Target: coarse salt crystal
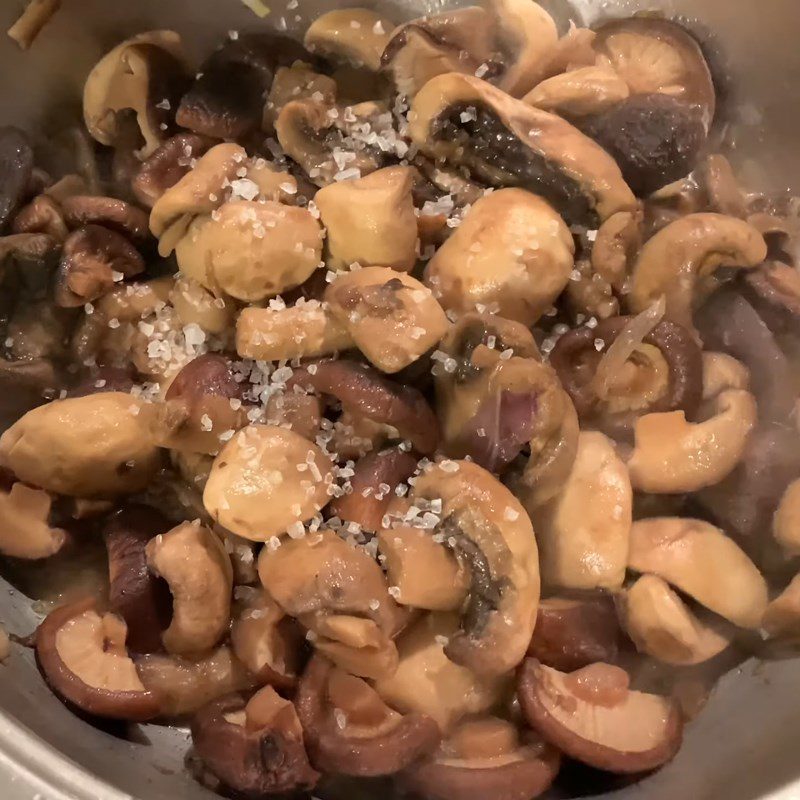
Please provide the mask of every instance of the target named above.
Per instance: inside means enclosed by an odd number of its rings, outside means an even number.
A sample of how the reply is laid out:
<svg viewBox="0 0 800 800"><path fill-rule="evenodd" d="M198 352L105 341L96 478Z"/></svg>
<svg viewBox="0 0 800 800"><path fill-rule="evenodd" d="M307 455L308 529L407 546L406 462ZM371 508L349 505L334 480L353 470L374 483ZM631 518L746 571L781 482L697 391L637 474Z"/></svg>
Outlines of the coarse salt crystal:
<svg viewBox="0 0 800 800"><path fill-rule="evenodd" d="M201 429L204 431L211 431L213 428L213 423L210 417L205 413L201 418L200 423L201 421Z"/></svg>

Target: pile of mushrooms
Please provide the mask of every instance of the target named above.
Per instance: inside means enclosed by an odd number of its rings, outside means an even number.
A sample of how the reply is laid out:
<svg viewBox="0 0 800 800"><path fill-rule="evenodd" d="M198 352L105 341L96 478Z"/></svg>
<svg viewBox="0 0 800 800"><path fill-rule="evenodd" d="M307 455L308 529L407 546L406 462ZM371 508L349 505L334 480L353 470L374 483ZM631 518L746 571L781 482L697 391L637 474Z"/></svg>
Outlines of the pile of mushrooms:
<svg viewBox="0 0 800 800"><path fill-rule="evenodd" d="M341 8L314 19L301 43L276 33L234 31L201 64L192 63L176 31L144 31L107 52L85 80L82 146L52 175L37 164L38 142L15 127L0 128L0 416L0 553L22 573L48 561L57 568L102 542L108 569L90 596L64 595L29 638L40 673L55 695L84 718L190 725L195 778L224 795L256 799L379 778L427 800L532 800L578 763L614 774L643 776L673 759L695 710L686 700L686 677L702 675L706 686L749 653L800 642L800 405L800 280L796 266L797 203L745 192L725 156L708 152L717 94L700 46L678 22L642 16L559 33L549 14L532 0L490 0L486 4L400 23L363 8Z"/></svg>

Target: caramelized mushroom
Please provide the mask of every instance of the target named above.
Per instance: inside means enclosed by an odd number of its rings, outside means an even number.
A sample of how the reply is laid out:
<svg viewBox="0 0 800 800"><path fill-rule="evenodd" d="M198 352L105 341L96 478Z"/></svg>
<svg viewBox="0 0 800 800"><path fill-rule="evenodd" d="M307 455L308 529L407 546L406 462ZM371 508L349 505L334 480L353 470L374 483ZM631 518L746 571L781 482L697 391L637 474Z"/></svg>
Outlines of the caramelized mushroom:
<svg viewBox="0 0 800 800"><path fill-rule="evenodd" d="M52 498L44 491L27 486L19 482L14 482L8 490L0 489L0 552L5 556L30 560L47 558L59 552L69 539L66 530L51 526L49 522L52 503Z"/></svg>
<svg viewBox="0 0 800 800"><path fill-rule="evenodd" d="M55 241L63 242L69 233L60 207L50 196L43 194L36 197L16 214L11 225L12 234L35 233L41 233L51 236Z"/></svg>
<svg viewBox="0 0 800 800"><path fill-rule="evenodd" d="M673 758L681 745L683 724L677 704L666 698L629 689L629 676L618 667L602 663L594 664L567 675L529 658L520 671L518 691L519 700L527 720L546 740L572 758L597 768L621 774L645 772L661 766Z"/></svg>
<svg viewBox="0 0 800 800"><path fill-rule="evenodd" d="M95 609L94 600L83 600L59 608L49 614L36 631L35 644L37 663L49 686L64 701L91 715L133 721L145 721L159 714L159 696L145 687L125 649L126 625L121 619L111 614L100 615Z"/></svg>
<svg viewBox="0 0 800 800"><path fill-rule="evenodd" d="M109 197L101 197L74 195L60 202L66 224L73 228L90 225L101 225L133 240L144 240L148 235L148 215L140 209L124 201Z"/></svg>

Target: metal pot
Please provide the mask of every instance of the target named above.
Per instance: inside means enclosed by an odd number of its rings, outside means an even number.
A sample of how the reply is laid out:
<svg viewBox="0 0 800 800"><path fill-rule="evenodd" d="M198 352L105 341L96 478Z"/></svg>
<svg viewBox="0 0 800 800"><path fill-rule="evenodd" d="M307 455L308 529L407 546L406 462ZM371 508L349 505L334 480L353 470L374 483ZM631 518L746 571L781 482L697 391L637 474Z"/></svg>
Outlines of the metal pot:
<svg viewBox="0 0 800 800"><path fill-rule="evenodd" d="M565 0L548 0L544 3L564 27L570 19L586 23L598 18L629 15L638 10L657 8L672 17L682 17L706 44L723 91L721 113L733 160L745 183L755 189L800 191L800 150L794 146L800 106L800 21L795 0L604 0L574 0L570 9ZM30 651L15 646L10 659L0 669L0 796L5 800L166 800L216 797L193 782L182 766L188 739L184 731L144 725L125 739L108 734L77 718L52 696L39 677ZM104 0L69 0L28 53L21 53L9 40L0 40L0 74L4 75L0 124L13 123L34 131L52 129L54 114L78 110L83 79L102 52L134 32L155 28L177 29L199 53L228 29L252 29L284 21L289 32L301 32L321 8L354 3L301 0L299 8L287 11L283 0L273 3L270 15L262 22L237 0L139 0L133 3L115 3ZM800 701L797 692L797 665L791 661L762 664L751 661L728 675L716 689L707 708L689 728L682 752L669 767L637 784L601 796L621 800L673 800L677 798L741 800L800 798L800 769L795 752L800 730ZM29 633L38 622L29 597L0 579L0 619L9 632ZM391 17L402 19L453 4L443 0L391 0L383 4ZM8 28L21 4L5 0L0 11L0 27Z"/></svg>

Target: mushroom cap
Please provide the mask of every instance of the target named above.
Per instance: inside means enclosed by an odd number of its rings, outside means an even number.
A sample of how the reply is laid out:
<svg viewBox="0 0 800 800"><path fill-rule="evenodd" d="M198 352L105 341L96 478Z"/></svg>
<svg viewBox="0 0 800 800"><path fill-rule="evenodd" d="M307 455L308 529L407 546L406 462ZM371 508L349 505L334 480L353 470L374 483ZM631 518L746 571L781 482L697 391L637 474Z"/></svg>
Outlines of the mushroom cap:
<svg viewBox="0 0 800 800"><path fill-rule="evenodd" d="M331 480L329 460L317 445L286 429L263 425L250 425L238 432L223 448L215 460L204 491L203 502L210 516L230 531L253 541L265 541L271 537L283 535L291 526L311 519L329 500L328 488ZM306 464L304 471L297 469Z"/></svg>
<svg viewBox="0 0 800 800"><path fill-rule="evenodd" d="M35 643L37 663L48 684L59 697L83 711L96 716L133 721L145 721L156 716L160 710L159 696L143 685L125 648L126 628L124 621L111 614L100 615L95 610L94 600L88 599L63 606L50 613L37 629Z"/></svg>
<svg viewBox="0 0 800 800"><path fill-rule="evenodd" d="M431 79L413 100L410 128L411 138L426 155L467 167L494 186L519 186L545 197L569 224L603 220L615 212L634 208L635 199L612 158L596 144L563 119L514 99L487 83L472 76L450 73ZM474 115L464 110L468 107L476 108Z"/></svg>
<svg viewBox="0 0 800 800"><path fill-rule="evenodd" d="M568 283L573 266L574 244L569 229L556 211L542 199L522 189L509 188L496 191L478 200L467 213L460 225L429 261L425 271L425 281L446 310L461 313L473 311L480 304L495 307L500 316L531 325L549 308Z"/></svg>
<svg viewBox="0 0 800 800"><path fill-rule="evenodd" d="M147 485L161 465L160 452L151 441L142 409L142 402L128 394L109 392L82 397L58 400L30 411L0 436L0 462L12 470L20 480L59 494L81 497L112 497L141 490Z"/></svg>
<svg viewBox="0 0 800 800"><path fill-rule="evenodd" d="M377 72L381 66L381 57L390 39L394 24L385 17L372 10L363 8L344 8L330 11L319 16L312 22L305 33L304 44L309 51L315 54L347 62Z"/></svg>
<svg viewBox="0 0 800 800"><path fill-rule="evenodd" d="M579 433L577 454L571 472L558 496L531 513L539 547L542 579L545 586L563 589L620 589L625 576L629 537L632 518L632 490L627 468L617 455L612 441L599 432L586 431Z"/></svg>
<svg viewBox="0 0 800 800"><path fill-rule="evenodd" d="M525 102L542 110L560 114L567 117L579 117L604 112L629 97L629 89L624 80L609 65L599 64L568 71L544 80L538 84L521 99Z"/></svg>
<svg viewBox="0 0 800 800"><path fill-rule="evenodd" d="M44 491L27 486L19 482L15 482L8 490L0 489L0 553L7 557L31 560L47 558L59 552L69 539L66 530L53 527L48 523L53 499Z"/></svg>
<svg viewBox="0 0 800 800"><path fill-rule="evenodd" d="M796 555L800 553L800 478L797 478L787 486L774 513L772 524L773 537L787 554Z"/></svg>
<svg viewBox="0 0 800 800"><path fill-rule="evenodd" d="M670 412L646 414L638 419L635 425L635 447L627 463L633 489L647 492L672 494L694 491L717 484L734 470L744 454L748 438L757 421L757 408L755 400L750 393L742 390L729 389L722 392L713 400L713 416L704 422L688 423L682 410Z"/></svg>
<svg viewBox="0 0 800 800"><path fill-rule="evenodd" d="M197 523L182 523L171 530L152 539L145 547L148 566L168 583L173 599L173 612L171 624L162 634L163 644L169 653L182 656L196 656L208 652L219 642L229 625L233 574L230 559L218 537L209 529Z"/></svg>
<svg viewBox="0 0 800 800"><path fill-rule="evenodd" d="M674 757L681 745L683 724L678 706L667 698L628 689L628 675L616 666L598 663L567 675L529 658L520 671L518 693L521 706L527 720L542 737L572 758L600 769L621 774L645 772L663 765Z"/></svg>
<svg viewBox="0 0 800 800"><path fill-rule="evenodd" d="M631 529L628 567L638 572L655 574L692 597L705 607L740 627L751 629L757 628L767 604L767 585L759 570L741 549L718 528L701 520L665 517L635 521Z"/></svg>
<svg viewBox="0 0 800 800"><path fill-rule="evenodd" d="M349 333L356 345L372 364L386 374L398 372L421 357L438 343L450 325L444 311L429 289L413 277L385 267L366 267L359 270L347 272L334 279L325 291L324 297L330 312Z"/></svg>

